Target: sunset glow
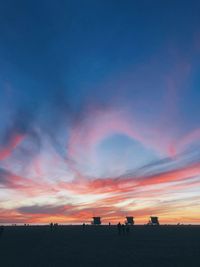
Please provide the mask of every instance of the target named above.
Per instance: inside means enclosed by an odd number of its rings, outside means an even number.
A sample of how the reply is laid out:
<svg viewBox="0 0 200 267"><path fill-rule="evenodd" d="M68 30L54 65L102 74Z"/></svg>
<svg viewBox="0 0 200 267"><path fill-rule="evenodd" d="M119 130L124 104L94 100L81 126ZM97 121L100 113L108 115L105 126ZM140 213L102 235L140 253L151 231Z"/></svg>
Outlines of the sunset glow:
<svg viewBox="0 0 200 267"><path fill-rule="evenodd" d="M167 4L154 10L147 6L140 15L140 6L128 1L129 8L124 11L120 4L110 5L93 4L93 0L79 6L71 1L66 1L66 6L54 9L54 5L49 4L48 10L42 6L35 10L31 5L12 14L17 19L9 20L9 14L13 12L8 2L2 9L1 23L0 68L0 223L46 223L53 222L70 224L77 223L90 223L93 216L101 216L103 223L123 221L127 215L134 216L137 224L146 224L150 215L158 216L161 223L183 223L200 224L200 79L199 13L183 5L180 11L179 4L175 4L173 14L167 12ZM162 23L158 23L162 16Z"/></svg>

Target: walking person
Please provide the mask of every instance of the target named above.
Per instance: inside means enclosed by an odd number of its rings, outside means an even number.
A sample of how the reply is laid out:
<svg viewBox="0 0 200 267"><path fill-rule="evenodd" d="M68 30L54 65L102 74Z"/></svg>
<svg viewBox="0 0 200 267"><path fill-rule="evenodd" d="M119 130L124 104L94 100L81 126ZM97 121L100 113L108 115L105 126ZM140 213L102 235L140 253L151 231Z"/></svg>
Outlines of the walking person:
<svg viewBox="0 0 200 267"><path fill-rule="evenodd" d="M118 234L121 235L121 229L122 227L120 222L117 224Z"/></svg>
<svg viewBox="0 0 200 267"><path fill-rule="evenodd" d="M121 225L123 235L125 235L125 225L123 223L122 226Z"/></svg>
<svg viewBox="0 0 200 267"><path fill-rule="evenodd" d="M130 228L128 224L126 226L126 233L128 236L130 232Z"/></svg>

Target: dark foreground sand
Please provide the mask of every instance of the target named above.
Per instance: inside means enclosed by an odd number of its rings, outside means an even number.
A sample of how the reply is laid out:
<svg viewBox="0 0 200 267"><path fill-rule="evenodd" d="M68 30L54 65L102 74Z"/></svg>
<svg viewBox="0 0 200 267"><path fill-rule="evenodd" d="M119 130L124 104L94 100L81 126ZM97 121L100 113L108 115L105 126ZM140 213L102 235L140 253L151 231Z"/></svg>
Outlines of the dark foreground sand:
<svg viewBox="0 0 200 267"><path fill-rule="evenodd" d="M57 230L52 232L48 226L37 226L19 227L6 227L0 239L0 266L3 267L39 267L70 266L68 267L79 266L92 266L96 267L113 266L142 266L146 267L153 266L157 266L162 267L167 266L171 267L176 266L200 267L200 226L162 226L158 227L144 226L133 226L129 235L119 236L116 227L100 226L101 227L87 226L84 231L81 226L59 226Z"/></svg>

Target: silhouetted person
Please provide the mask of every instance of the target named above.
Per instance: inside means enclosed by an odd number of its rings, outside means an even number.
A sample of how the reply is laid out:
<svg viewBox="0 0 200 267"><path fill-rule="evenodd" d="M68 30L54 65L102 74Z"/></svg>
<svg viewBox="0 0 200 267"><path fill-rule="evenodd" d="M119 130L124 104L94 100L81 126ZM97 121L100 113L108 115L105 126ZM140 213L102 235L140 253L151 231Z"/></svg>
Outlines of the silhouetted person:
<svg viewBox="0 0 200 267"><path fill-rule="evenodd" d="M129 234L130 232L130 228L128 224L126 226L126 234Z"/></svg>
<svg viewBox="0 0 200 267"><path fill-rule="evenodd" d="M51 221L50 226L50 230L53 231L53 223Z"/></svg>
<svg viewBox="0 0 200 267"><path fill-rule="evenodd" d="M2 236L4 229L4 227L2 225L0 228L0 238Z"/></svg>
<svg viewBox="0 0 200 267"><path fill-rule="evenodd" d="M109 221L109 226L110 228L111 224Z"/></svg>
<svg viewBox="0 0 200 267"><path fill-rule="evenodd" d="M82 227L83 225L83 230L85 230L86 226L84 222L83 224Z"/></svg>
<svg viewBox="0 0 200 267"><path fill-rule="evenodd" d="M118 230L118 234L121 235L121 231L122 227L120 221L117 225Z"/></svg>
<svg viewBox="0 0 200 267"><path fill-rule="evenodd" d="M57 230L58 228L58 223L55 223L54 225L54 229Z"/></svg>
<svg viewBox="0 0 200 267"><path fill-rule="evenodd" d="M123 235L125 235L125 225L123 223L121 227L122 229Z"/></svg>

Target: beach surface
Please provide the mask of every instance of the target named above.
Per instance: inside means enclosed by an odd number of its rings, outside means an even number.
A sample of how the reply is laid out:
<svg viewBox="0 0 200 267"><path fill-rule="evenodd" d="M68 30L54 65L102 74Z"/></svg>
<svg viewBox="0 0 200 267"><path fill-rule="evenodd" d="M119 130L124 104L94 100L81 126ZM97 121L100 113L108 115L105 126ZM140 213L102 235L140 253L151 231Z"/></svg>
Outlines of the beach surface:
<svg viewBox="0 0 200 267"><path fill-rule="evenodd" d="M147 267L151 266L168 267L184 267L182 266L196 267L200 267L200 226L135 226L131 227L130 233L118 234L117 226L91 226L87 225L84 230L82 226L59 226L51 231L50 226L8 226L4 227L4 231L0 237L0 266L3 267L66 267L74 267L78 266L85 267L89 266L100 267L108 266L121 267L130 266Z"/></svg>

